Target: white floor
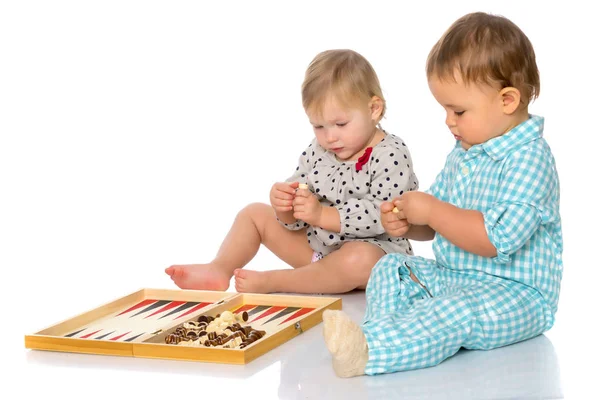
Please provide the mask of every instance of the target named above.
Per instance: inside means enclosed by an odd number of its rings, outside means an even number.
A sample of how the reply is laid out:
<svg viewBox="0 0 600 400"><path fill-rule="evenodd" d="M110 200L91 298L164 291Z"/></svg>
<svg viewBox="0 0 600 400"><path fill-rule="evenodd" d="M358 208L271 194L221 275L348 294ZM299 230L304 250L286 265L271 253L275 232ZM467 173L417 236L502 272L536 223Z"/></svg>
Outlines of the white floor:
<svg viewBox="0 0 600 400"><path fill-rule="evenodd" d="M372 377L362 377L346 380L335 377L330 365L330 358L322 339L321 324L245 366L239 366L142 359L133 359L105 356L81 355L35 351L25 351L23 356L27 367L27 377L31 382L73 376L71 387L60 389L65 394L77 393L89 385L95 387L94 394L108 396L111 392L111 384L96 386L99 376L105 382L130 382L130 386L124 386L128 394L146 398L162 390L159 386L177 381L179 387L199 388L215 395L220 391L228 393L243 393L251 398L275 398L286 399L309 398L350 398L354 399L381 398L421 399L426 398L483 399L511 398L530 399L561 398L564 393L557 354L551 340L544 335L522 343L492 351L462 351L436 368ZM343 296L344 309L359 321L364 311L364 292L357 292ZM40 395L49 389L34 385Z"/></svg>
<svg viewBox="0 0 600 400"><path fill-rule="evenodd" d="M30 333L74 315L63 310L86 311L83 304L68 301L69 296L61 297L63 308L50 308L41 304L36 305L44 314L31 313L34 303L28 302L26 314L18 312L18 302L11 304L14 316L26 330L11 328L6 337L3 364L11 368L4 376L2 390L20 393L27 400L57 393L63 399L99 399L114 398L117 394L146 399L176 396L218 396L229 394L249 399L381 399L395 398L410 399L587 399L598 398L597 371L592 362L598 355L593 334L585 334L592 324L568 316L577 314L577 297L564 297L556 326L548 333L525 342L490 351L462 351L438 366L421 370L371 377L340 379L334 375L322 336L322 323L244 366L78 354L26 350L22 345L24 333ZM343 309L359 323L364 313L364 292L354 292L342 295ZM103 290L90 288L90 294L97 300ZM34 319L49 322L41 327Z"/></svg>

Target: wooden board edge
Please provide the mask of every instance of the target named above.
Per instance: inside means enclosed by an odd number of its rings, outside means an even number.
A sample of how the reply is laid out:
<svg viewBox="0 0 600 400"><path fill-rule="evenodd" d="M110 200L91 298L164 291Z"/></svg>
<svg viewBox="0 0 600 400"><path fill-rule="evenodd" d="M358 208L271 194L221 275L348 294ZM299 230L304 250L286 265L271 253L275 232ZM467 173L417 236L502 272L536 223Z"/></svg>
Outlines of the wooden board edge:
<svg viewBox="0 0 600 400"><path fill-rule="evenodd" d="M160 298L162 299L167 298L174 301L192 301L196 300L205 301L218 302L224 300L230 300L231 298L239 296L239 293L222 291L187 290L185 289L168 289L144 288L143 293L146 298Z"/></svg>
<svg viewBox="0 0 600 400"><path fill-rule="evenodd" d="M126 356L133 357L133 347L131 343L115 342L111 342L96 340L61 338L51 337L40 335L25 335L25 347L32 350L41 350L63 352L92 354Z"/></svg>
<svg viewBox="0 0 600 400"><path fill-rule="evenodd" d="M140 358L168 359L175 360L228 364L234 364L241 365L245 363L245 358L242 350L201 347L178 346L154 343L138 343L133 345L133 356Z"/></svg>

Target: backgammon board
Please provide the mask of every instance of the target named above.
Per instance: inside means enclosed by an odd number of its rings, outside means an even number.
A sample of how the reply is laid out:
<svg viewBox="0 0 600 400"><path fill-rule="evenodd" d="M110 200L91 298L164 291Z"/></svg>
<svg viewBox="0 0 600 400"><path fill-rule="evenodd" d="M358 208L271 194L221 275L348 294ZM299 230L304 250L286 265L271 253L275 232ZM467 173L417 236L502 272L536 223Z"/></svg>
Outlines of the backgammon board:
<svg viewBox="0 0 600 400"><path fill-rule="evenodd" d="M245 364L323 321L322 314L325 309L341 309L342 299L333 297L252 294L208 291L152 289L142 289L129 295L25 337L25 347L31 349L83 353L240 364Z"/></svg>

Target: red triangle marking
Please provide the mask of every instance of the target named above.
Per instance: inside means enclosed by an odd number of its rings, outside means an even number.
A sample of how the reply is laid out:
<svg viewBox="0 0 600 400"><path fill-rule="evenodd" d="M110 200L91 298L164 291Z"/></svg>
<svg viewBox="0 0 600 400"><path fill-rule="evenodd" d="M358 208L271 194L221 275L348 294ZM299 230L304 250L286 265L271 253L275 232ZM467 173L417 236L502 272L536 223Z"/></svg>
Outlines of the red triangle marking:
<svg viewBox="0 0 600 400"><path fill-rule="evenodd" d="M130 332L127 332L118 336L112 338L109 340L115 341L130 333L132 331L128 331Z"/></svg>
<svg viewBox="0 0 600 400"><path fill-rule="evenodd" d="M156 300L151 299L145 300L130 308L116 315L118 316L129 312L139 308L142 307L146 306L155 302L156 302Z"/></svg>
<svg viewBox="0 0 600 400"><path fill-rule="evenodd" d="M99 332L103 329L100 329L96 331L85 335L80 337L80 338L84 338L84 339L89 337L97 333L98 332Z"/></svg>
<svg viewBox="0 0 600 400"><path fill-rule="evenodd" d="M279 325L299 317L308 313L314 310L314 308L302 308L292 315L285 320L280 323Z"/></svg>
<svg viewBox="0 0 600 400"><path fill-rule="evenodd" d="M272 314L280 311L288 307L286 306L274 306L272 307L259 316L251 321L252 322L254 322L260 319Z"/></svg>
<svg viewBox="0 0 600 400"><path fill-rule="evenodd" d="M143 318L147 318L162 312L166 311L170 309L186 303L186 301L172 301L172 302L166 305L160 309L149 315Z"/></svg>
<svg viewBox="0 0 600 400"><path fill-rule="evenodd" d="M257 306L255 305L244 305L234 311L232 312L235 314L240 313L244 311L247 311Z"/></svg>
<svg viewBox="0 0 600 400"><path fill-rule="evenodd" d="M204 302L195 306L188 311L182 314L176 318L174 319L177 319L194 312L195 311L208 305L212 304L213 303Z"/></svg>

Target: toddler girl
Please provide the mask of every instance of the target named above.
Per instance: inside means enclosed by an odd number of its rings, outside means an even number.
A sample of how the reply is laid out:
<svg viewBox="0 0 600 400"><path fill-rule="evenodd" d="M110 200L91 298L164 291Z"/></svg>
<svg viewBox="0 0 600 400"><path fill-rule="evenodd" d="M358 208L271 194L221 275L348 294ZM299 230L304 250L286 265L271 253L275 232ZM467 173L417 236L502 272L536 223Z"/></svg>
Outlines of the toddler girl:
<svg viewBox="0 0 600 400"><path fill-rule="evenodd" d="M379 124L385 113L386 106L377 75L368 60L352 50L330 50L318 54L309 65L302 88L303 105L316 137L302 153L296 170L288 180L274 184L270 193L270 204L251 204L239 212L215 259L210 264L174 265L165 270L176 284L184 289L226 290L233 275L238 292L341 293L365 288L372 268L379 259L387 253L413 254L408 239L389 236L381 225L378 205L419 187L409 152L403 140L382 130ZM241 269L256 255L261 243L294 269L255 271Z"/></svg>

